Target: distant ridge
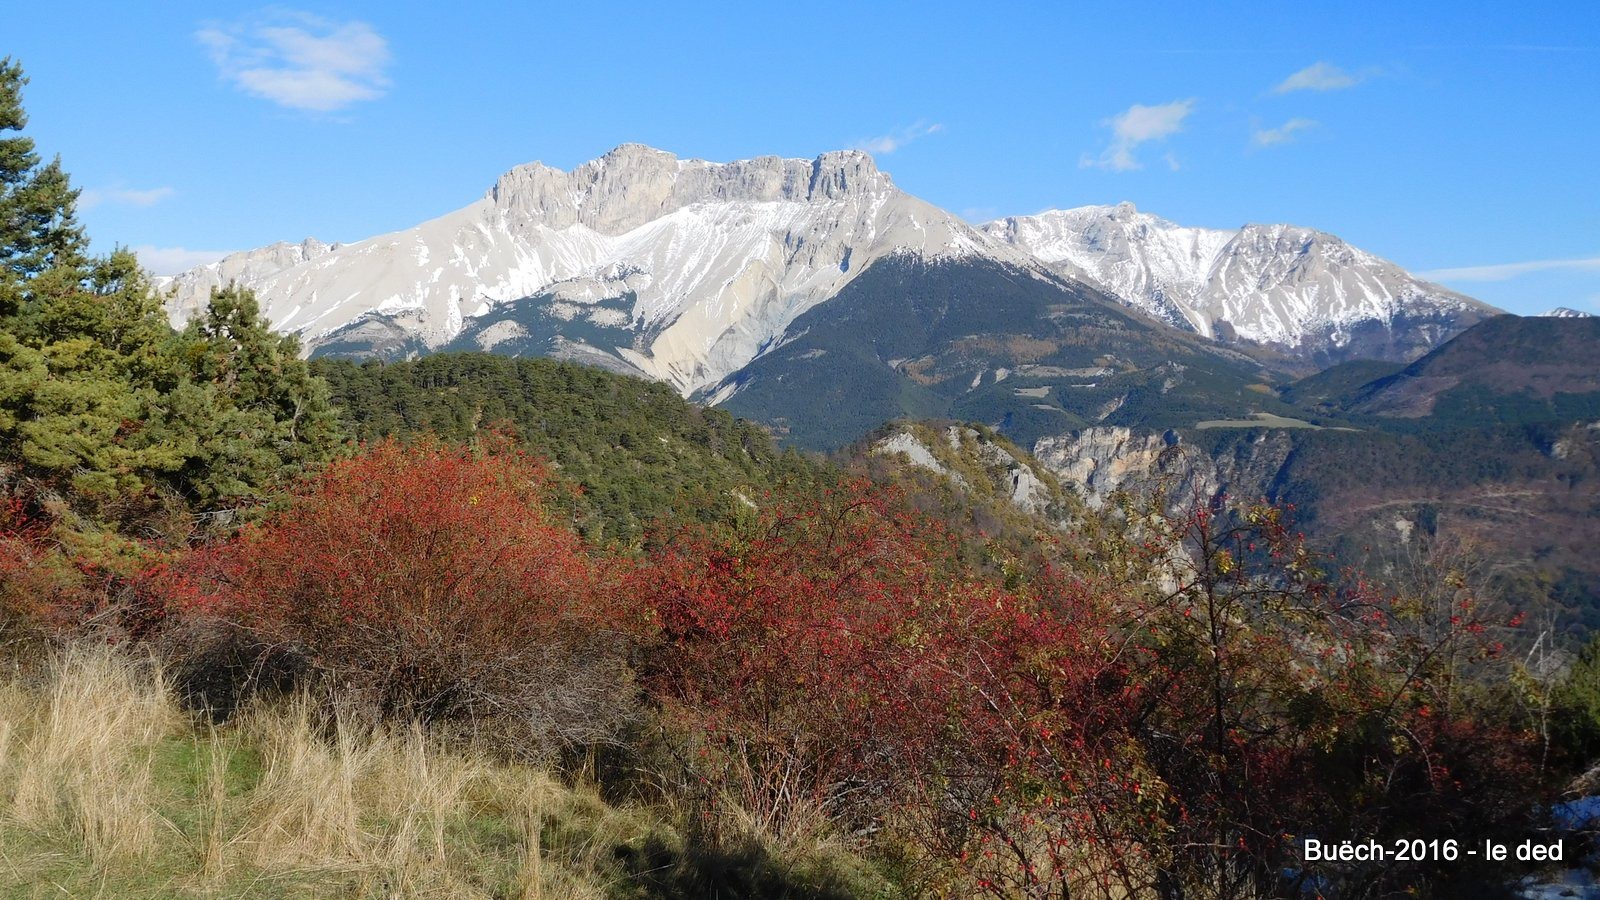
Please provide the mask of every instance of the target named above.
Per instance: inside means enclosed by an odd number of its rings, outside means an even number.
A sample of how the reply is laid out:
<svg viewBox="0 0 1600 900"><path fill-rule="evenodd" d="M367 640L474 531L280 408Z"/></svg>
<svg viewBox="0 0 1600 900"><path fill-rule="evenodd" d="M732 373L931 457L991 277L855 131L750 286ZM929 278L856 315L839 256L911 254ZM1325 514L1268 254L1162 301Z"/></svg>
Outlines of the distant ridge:
<svg viewBox="0 0 1600 900"><path fill-rule="evenodd" d="M1412 276L1397 265L1352 246L1333 235L1300 226L1251 224L1234 231L1181 226L1123 203L1115 206L1090 206L998 220L982 226L989 235L1024 250L1060 274L1083 280L1166 322L1213 338L1261 343L1322 364L1357 358L1410 360L1498 310L1473 299Z"/></svg>
<svg viewBox="0 0 1600 900"><path fill-rule="evenodd" d="M1377 380L1361 389L1347 408L1349 412L1395 419L1423 419L1440 426L1518 424L1544 421L1557 422L1600 417L1600 317L1523 317L1507 315L1484 321L1396 373Z"/></svg>

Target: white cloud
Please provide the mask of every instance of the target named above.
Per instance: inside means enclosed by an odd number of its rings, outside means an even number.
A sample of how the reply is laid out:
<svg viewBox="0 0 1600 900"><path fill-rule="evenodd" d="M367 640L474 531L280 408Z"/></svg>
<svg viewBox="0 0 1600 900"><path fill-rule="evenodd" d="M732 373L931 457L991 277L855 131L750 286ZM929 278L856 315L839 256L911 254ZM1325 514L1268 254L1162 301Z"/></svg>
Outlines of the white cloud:
<svg viewBox="0 0 1600 900"><path fill-rule="evenodd" d="M120 188L98 189L86 189L80 193L77 204L79 209L86 210L107 204L117 204L144 207L151 206L172 196L175 192L171 187L164 186L150 189L128 189Z"/></svg>
<svg viewBox="0 0 1600 900"><path fill-rule="evenodd" d="M1152 106L1134 104L1129 109L1106 121L1113 131L1113 140L1098 157L1084 156L1080 161L1080 167L1098 167L1120 172L1138 169L1143 165L1134 157L1134 151L1143 143L1162 140L1180 131L1184 121L1192 111L1195 100L1189 99ZM1179 167L1175 156L1169 153L1165 158L1169 168L1175 170Z"/></svg>
<svg viewBox="0 0 1600 900"><path fill-rule="evenodd" d="M1318 123L1313 120L1302 118L1291 118L1282 125L1275 128L1255 130L1252 135L1252 143L1258 147L1267 147L1287 143L1293 140L1296 132L1315 127Z"/></svg>
<svg viewBox="0 0 1600 900"><path fill-rule="evenodd" d="M279 10L238 22L208 25L196 33L195 38L206 48L222 77L247 93L293 109L320 112L336 111L357 102L382 97L390 83L386 71L392 59L386 40L364 21L338 23L305 13Z"/></svg>
<svg viewBox="0 0 1600 900"><path fill-rule="evenodd" d="M1282 94L1303 90L1324 91L1340 90L1352 87L1362 81L1364 76L1353 75L1330 63L1320 61L1292 74L1274 88L1273 93Z"/></svg>
<svg viewBox="0 0 1600 900"><path fill-rule="evenodd" d="M939 133L943 130L943 125L938 123L928 124L919 121L911 126L889 134L857 141L851 148L876 155L884 155L891 154L902 147L924 137Z"/></svg>
<svg viewBox="0 0 1600 900"><path fill-rule="evenodd" d="M1531 273L1556 270L1581 271L1600 271L1600 257L1547 260L1438 269L1419 273L1422 277L1435 281L1464 281L1469 282L1502 281Z"/></svg>
<svg viewBox="0 0 1600 900"><path fill-rule="evenodd" d="M193 268L214 262L236 251L230 250L210 250L190 249L182 247L158 247L147 245L131 247L145 269L156 275L174 275Z"/></svg>

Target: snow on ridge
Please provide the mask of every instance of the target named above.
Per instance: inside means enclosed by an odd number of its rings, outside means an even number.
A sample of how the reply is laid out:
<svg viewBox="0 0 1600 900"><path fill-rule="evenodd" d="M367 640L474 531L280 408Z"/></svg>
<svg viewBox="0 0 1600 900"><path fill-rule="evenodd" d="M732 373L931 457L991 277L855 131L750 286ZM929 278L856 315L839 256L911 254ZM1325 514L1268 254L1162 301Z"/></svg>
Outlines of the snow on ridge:
<svg viewBox="0 0 1600 900"><path fill-rule="evenodd" d="M1224 326L1241 338L1298 349L1322 340L1338 348L1350 342L1354 329L1369 321L1389 325L1402 315L1430 316L1492 311L1485 304L1414 277L1398 266L1319 230L1286 224L1249 224L1233 231L1182 226L1124 203L1113 206L1089 206L997 220L981 226L989 236L1026 251L1058 272L1092 283L1133 307L1178 326L1215 338Z"/></svg>

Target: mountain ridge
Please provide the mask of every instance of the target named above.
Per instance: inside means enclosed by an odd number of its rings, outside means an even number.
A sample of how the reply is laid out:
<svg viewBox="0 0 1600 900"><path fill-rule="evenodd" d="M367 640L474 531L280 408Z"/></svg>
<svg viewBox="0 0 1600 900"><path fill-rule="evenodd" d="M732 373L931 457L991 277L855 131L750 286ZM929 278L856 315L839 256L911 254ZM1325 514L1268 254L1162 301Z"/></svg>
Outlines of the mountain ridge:
<svg viewBox="0 0 1600 900"><path fill-rule="evenodd" d="M996 220L980 226L989 235L1026 251L1057 273L1092 283L1126 303L1170 324L1217 340L1259 343L1326 364L1362 357L1410 360L1498 310L1477 300L1417 278L1391 262L1317 229L1288 224L1248 223L1235 230L1187 227L1143 211L1126 202L1111 206L1088 206Z"/></svg>
<svg viewBox="0 0 1600 900"><path fill-rule="evenodd" d="M1400 268L1321 232L1282 225L1249 226L1236 232L1186 228L1123 204L1009 219L979 227L898 188L866 152L832 151L808 160L769 156L723 163L684 158L639 144L625 144L568 172L536 161L507 170L477 201L413 227L346 244L282 243L239 254L163 281L171 317L179 323L206 302L212 289L233 280L256 291L273 326L299 335L308 354L405 357L447 349L561 357L667 382L682 395L724 400L743 369L795 337L789 330L809 311L838 297L862 272L888 258L987 260L1025 277L1094 290L1138 314L1280 363L1281 369L1363 355L1409 361L1466 327L1489 307L1455 293L1430 293ZM1196 305L1212 279L1232 291Z"/></svg>

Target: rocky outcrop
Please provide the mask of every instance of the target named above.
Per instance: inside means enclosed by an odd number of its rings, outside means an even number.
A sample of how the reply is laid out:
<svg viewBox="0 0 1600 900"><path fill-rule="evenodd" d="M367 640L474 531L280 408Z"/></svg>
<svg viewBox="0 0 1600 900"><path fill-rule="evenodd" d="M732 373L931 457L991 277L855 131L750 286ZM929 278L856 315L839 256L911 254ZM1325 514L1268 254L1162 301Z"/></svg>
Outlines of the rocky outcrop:
<svg viewBox="0 0 1600 900"><path fill-rule="evenodd" d="M854 151L827 152L812 160L766 157L720 164L697 160L681 160L669 153L639 144L624 144L601 157L567 172L537 162L517 167L501 176L487 195L499 213L514 225L565 229L579 224L605 235L619 235L696 203L805 203L885 195L895 191L894 185L867 154Z"/></svg>
<svg viewBox="0 0 1600 900"><path fill-rule="evenodd" d="M1129 428L1104 426L1043 438L1034 445L1033 456L1065 484L1076 489L1091 508L1099 508L1117 491L1140 493L1161 488L1174 508L1186 506L1197 498L1209 500L1223 493L1251 498L1272 495L1294 450L1293 436L1284 430L1259 430L1213 454L1185 443L1178 431L1158 432Z"/></svg>
<svg viewBox="0 0 1600 900"><path fill-rule="evenodd" d="M881 440L873 446L871 452L878 455L893 456L902 455L907 463L927 470L949 479L958 486L968 487L966 480L958 473L941 463L930 448L917 436L909 432L901 431Z"/></svg>
<svg viewBox="0 0 1600 900"><path fill-rule="evenodd" d="M1059 499L1052 487L1034 470L1032 462L1018 457L1005 447L993 441L974 428L963 426L950 426L945 433L946 442L957 454L964 451L974 456L995 478L999 490L1012 504L1020 509L1037 514L1045 514Z"/></svg>
<svg viewBox="0 0 1600 900"><path fill-rule="evenodd" d="M938 432L922 426L905 426L876 441L869 451L877 455L901 456L906 463L947 478L953 486L964 493L998 498L1025 512L1050 518L1061 515L1063 496L1049 475L1035 470L1037 464L996 441L991 435L967 425L951 425Z"/></svg>

